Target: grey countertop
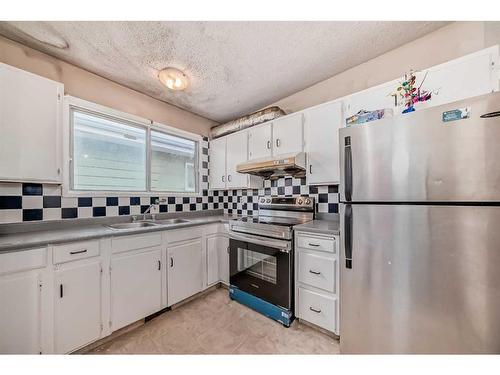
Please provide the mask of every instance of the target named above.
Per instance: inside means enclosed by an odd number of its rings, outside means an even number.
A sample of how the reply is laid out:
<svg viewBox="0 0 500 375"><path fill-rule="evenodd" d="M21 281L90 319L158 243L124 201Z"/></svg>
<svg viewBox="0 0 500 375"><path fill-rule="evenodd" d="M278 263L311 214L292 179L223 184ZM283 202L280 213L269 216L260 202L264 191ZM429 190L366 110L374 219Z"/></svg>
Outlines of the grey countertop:
<svg viewBox="0 0 500 375"><path fill-rule="evenodd" d="M294 226L294 230L299 231L315 233L329 235L340 235L339 220L325 220L317 219L312 221L302 224Z"/></svg>
<svg viewBox="0 0 500 375"><path fill-rule="evenodd" d="M25 231L22 226L17 225L17 229L10 232L6 229L0 232L0 253L18 251L31 248L76 241L88 240L107 237L111 237L150 232L184 228L214 223L225 223L235 216L213 214L184 216L176 215L176 217L186 218L189 222L138 228L117 230L108 227L109 221L96 223L89 220L83 221L77 225L73 222L70 226L60 222L55 222L37 227L24 224Z"/></svg>

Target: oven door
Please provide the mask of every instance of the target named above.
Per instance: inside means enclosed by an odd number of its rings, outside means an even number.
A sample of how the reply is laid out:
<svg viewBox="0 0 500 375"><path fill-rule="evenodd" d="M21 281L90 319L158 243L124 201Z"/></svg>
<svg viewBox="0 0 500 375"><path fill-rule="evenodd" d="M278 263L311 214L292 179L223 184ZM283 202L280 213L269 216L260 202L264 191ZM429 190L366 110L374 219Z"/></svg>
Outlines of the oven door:
<svg viewBox="0 0 500 375"><path fill-rule="evenodd" d="M230 284L246 292L285 309L292 310L292 292L293 258L291 248L291 241L275 240L246 234L230 233Z"/></svg>

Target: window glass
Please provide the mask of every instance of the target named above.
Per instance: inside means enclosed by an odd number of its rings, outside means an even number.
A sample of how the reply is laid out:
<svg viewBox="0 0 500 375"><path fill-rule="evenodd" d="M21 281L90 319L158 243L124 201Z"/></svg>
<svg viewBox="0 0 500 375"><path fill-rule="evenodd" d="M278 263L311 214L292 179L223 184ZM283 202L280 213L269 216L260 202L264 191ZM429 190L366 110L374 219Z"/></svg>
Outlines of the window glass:
<svg viewBox="0 0 500 375"><path fill-rule="evenodd" d="M192 140L173 135L151 130L151 190L158 191L187 192L195 192L197 187L196 171L197 149L197 142Z"/></svg>
<svg viewBox="0 0 500 375"><path fill-rule="evenodd" d="M130 125L119 120L84 112L72 110L73 128L73 164L72 187L75 190L128 191L146 191L146 129Z"/></svg>

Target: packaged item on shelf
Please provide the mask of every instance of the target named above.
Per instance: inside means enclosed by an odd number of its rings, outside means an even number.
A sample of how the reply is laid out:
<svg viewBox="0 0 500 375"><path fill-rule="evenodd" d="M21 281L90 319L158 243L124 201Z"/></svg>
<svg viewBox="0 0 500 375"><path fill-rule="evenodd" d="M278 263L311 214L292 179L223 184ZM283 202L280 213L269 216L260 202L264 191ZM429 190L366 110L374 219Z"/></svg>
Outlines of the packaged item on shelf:
<svg viewBox="0 0 500 375"><path fill-rule="evenodd" d="M361 124L381 119L387 117L392 117L393 114L392 109L389 108L376 110L371 111L361 110L355 114L347 118L346 119L346 126L348 127L352 125Z"/></svg>

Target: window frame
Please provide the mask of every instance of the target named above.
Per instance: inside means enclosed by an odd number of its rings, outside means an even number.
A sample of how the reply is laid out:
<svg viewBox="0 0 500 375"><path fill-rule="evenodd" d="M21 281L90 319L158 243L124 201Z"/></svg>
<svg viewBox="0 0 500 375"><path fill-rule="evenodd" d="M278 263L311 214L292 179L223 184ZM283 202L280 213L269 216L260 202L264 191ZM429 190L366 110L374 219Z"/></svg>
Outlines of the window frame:
<svg viewBox="0 0 500 375"><path fill-rule="evenodd" d="M201 195L202 177L201 169L202 145L202 136L155 122L147 119L74 97L67 95L64 98L63 145L63 172L62 197L79 197L83 196L98 197L107 197L111 196L120 197L128 197L132 196L147 197L152 195L188 197ZM74 136L73 117L72 115L75 110L81 112L94 115L112 120L118 121L126 125L137 127L146 131L146 190L142 191L110 190L75 190L72 185L74 180L73 156ZM155 190L151 189L151 131L155 131L170 135L179 137L196 142L195 173L195 191L191 192Z"/></svg>

